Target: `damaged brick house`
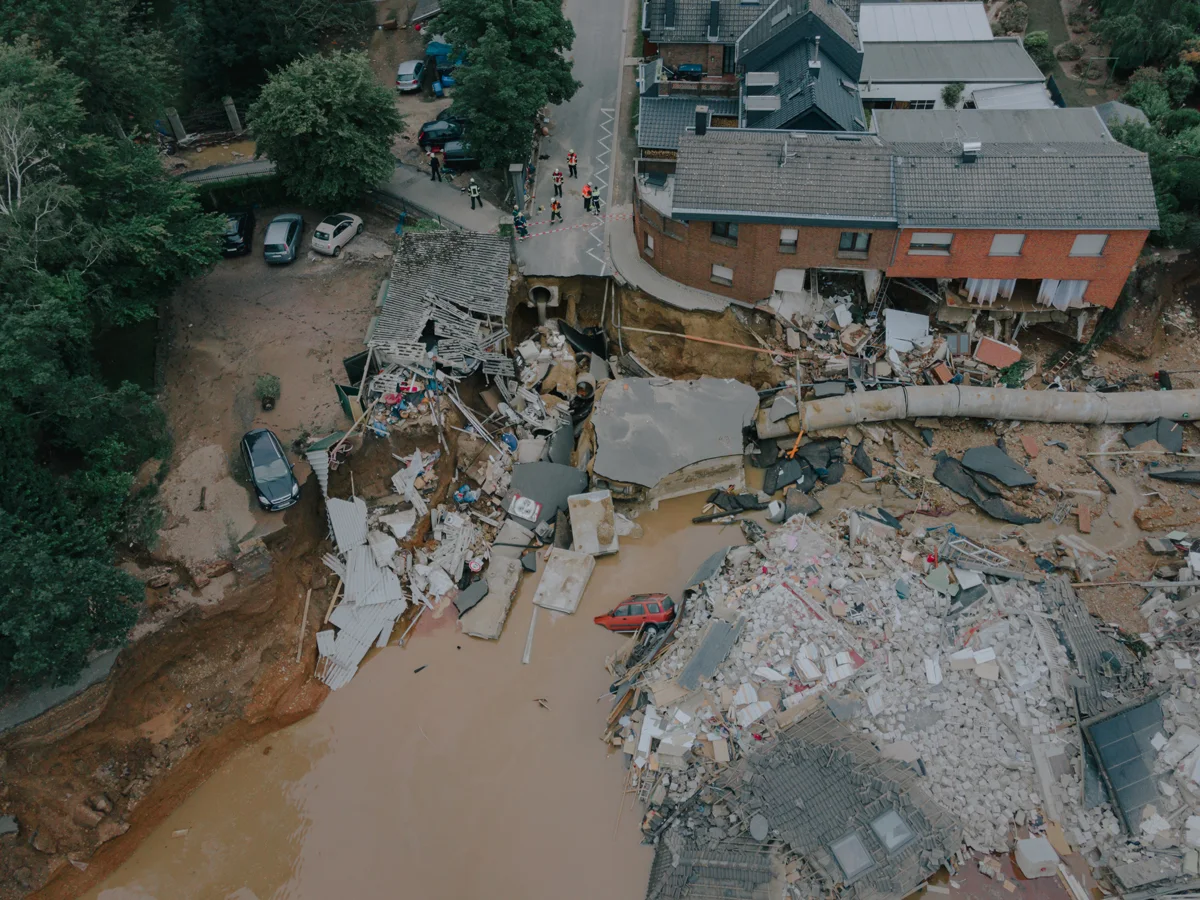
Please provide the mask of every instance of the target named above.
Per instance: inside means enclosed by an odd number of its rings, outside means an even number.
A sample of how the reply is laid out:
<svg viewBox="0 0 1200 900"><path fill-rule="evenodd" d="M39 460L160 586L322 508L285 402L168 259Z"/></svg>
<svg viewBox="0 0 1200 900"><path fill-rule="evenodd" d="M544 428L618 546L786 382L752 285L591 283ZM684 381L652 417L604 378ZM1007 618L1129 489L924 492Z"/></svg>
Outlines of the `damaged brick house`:
<svg viewBox="0 0 1200 900"><path fill-rule="evenodd" d="M784 314L816 314L831 293L869 303L887 281L899 280L938 302L937 313L942 320L963 322L983 311L1016 327L1048 321L1077 340L1088 337L1101 310L1114 306L1150 232L1159 224L1146 156L1115 141L1093 109L878 111L878 133L859 134L707 128L698 113L694 131L680 138L675 172L655 180L640 174L636 183L635 230L643 257L661 273L682 283L751 304L767 303Z"/></svg>

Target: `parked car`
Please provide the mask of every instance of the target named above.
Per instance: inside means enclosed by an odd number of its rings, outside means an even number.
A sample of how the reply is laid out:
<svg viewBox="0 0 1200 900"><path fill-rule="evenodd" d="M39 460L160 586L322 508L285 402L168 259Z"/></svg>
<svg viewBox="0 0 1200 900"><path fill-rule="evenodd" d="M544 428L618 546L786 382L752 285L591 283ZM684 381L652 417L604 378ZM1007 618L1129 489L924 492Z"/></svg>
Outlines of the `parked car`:
<svg viewBox="0 0 1200 900"><path fill-rule="evenodd" d="M456 111L455 107L451 105L440 112L436 117L436 121L449 122L463 126L467 125L467 118Z"/></svg>
<svg viewBox="0 0 1200 900"><path fill-rule="evenodd" d="M343 247L362 231L364 226L361 218L352 214L340 213L326 217L314 229L311 245L314 251L326 255L339 256Z"/></svg>
<svg viewBox="0 0 1200 900"><path fill-rule="evenodd" d="M260 506L267 511L278 511L289 507L298 502L300 495L300 486L294 475L292 467L281 443L274 433L264 427L246 432L241 441L241 450L247 471Z"/></svg>
<svg viewBox="0 0 1200 900"><path fill-rule="evenodd" d="M441 148L447 141L460 140L463 136L465 128L461 125L450 121L434 120L423 124L418 133L418 143L422 150L428 151L431 146Z"/></svg>
<svg viewBox="0 0 1200 900"><path fill-rule="evenodd" d="M222 237L222 253L226 256L233 256L249 254L252 249L252 241L255 224L255 218L253 212L249 210L239 210L226 213L226 230Z"/></svg>
<svg viewBox="0 0 1200 900"><path fill-rule="evenodd" d="M643 626L657 630L668 626L676 614L676 606L671 597L662 593L632 595L620 605L609 612L594 618L594 622L614 632L634 632Z"/></svg>
<svg viewBox="0 0 1200 900"><path fill-rule="evenodd" d="M421 89L425 71L425 63L421 61L411 60L400 63L397 72L396 86L398 91L407 92L417 91Z"/></svg>
<svg viewBox="0 0 1200 900"><path fill-rule="evenodd" d="M265 261L270 264L285 264L293 262L297 255L304 226L303 216L297 214L284 214L274 218L269 224L265 233L263 251Z"/></svg>
<svg viewBox="0 0 1200 900"><path fill-rule="evenodd" d="M443 157L445 166L453 169L462 170L479 168L479 159L468 142L461 140L447 141L443 146Z"/></svg>

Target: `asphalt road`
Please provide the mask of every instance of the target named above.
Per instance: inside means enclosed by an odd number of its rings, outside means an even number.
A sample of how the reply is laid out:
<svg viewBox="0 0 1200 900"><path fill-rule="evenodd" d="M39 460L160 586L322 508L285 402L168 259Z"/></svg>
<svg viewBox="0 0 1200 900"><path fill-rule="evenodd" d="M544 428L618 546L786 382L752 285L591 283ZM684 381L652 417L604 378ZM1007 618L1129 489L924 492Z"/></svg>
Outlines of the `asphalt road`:
<svg viewBox="0 0 1200 900"><path fill-rule="evenodd" d="M549 154L549 160L539 160L529 238L517 244L518 260L527 275L605 275L609 271L605 258L607 220L584 212L580 191L586 180L599 188L604 214L611 211L610 157L615 143L613 135L618 104L618 80L624 56L625 39L622 32L626 19L626 0L565 0L564 11L575 27L576 37L572 53L575 77L583 84L571 101L551 109L552 133L541 142L541 154ZM572 147L579 155L579 179L565 179L563 206L564 222L549 226L549 207L553 194L551 174L557 164L567 174L566 155Z"/></svg>

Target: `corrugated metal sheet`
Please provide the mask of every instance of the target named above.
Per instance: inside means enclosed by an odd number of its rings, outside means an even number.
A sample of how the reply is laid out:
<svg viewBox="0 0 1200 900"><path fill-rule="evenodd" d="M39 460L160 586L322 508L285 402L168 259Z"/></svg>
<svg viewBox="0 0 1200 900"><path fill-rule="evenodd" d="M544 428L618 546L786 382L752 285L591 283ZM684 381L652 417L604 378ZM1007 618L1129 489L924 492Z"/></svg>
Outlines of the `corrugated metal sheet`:
<svg viewBox="0 0 1200 900"><path fill-rule="evenodd" d="M329 462L328 451L323 450L311 450L305 454L306 458L318 480L322 492L322 496L328 497L328 484Z"/></svg>
<svg viewBox="0 0 1200 900"><path fill-rule="evenodd" d="M327 629L317 633L317 645L319 656L325 657L332 656L334 652L336 633L335 629Z"/></svg>
<svg viewBox="0 0 1200 900"><path fill-rule="evenodd" d="M344 556L351 548L365 544L367 536L367 506L361 498L356 497L349 501L336 498L328 498L326 502L327 512L339 551Z"/></svg>
<svg viewBox="0 0 1200 900"><path fill-rule="evenodd" d="M393 602L360 607L343 603L336 608L330 617L330 622L339 629L330 653L322 656L322 665L318 671L318 678L332 689L336 690L350 681L366 654L385 628L390 631L405 608L405 603L401 600Z"/></svg>
<svg viewBox="0 0 1200 900"><path fill-rule="evenodd" d="M1045 84L1036 83L1005 86L974 90L971 96L978 110L1004 109L1051 109L1056 108Z"/></svg>

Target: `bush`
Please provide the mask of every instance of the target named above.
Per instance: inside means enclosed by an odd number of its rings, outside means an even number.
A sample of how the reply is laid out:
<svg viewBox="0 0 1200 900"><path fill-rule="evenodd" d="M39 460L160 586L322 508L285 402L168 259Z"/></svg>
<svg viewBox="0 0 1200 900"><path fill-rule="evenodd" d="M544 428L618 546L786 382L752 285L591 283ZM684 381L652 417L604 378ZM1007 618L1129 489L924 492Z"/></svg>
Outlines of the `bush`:
<svg viewBox="0 0 1200 900"><path fill-rule="evenodd" d="M945 85L941 94L941 98L944 105L949 109L956 109L961 99L965 87L964 83L959 82Z"/></svg>
<svg viewBox="0 0 1200 900"><path fill-rule="evenodd" d="M1140 108L1153 122L1165 117L1170 110L1170 96L1165 88L1150 79L1144 79L1130 84L1122 98L1128 104Z"/></svg>
<svg viewBox="0 0 1200 900"><path fill-rule="evenodd" d="M1024 37L1023 47L1040 69L1047 71L1054 66L1054 56L1047 32L1041 31L1030 32Z"/></svg>
<svg viewBox="0 0 1200 900"><path fill-rule="evenodd" d="M1058 59L1066 61L1073 61L1081 59L1083 51L1079 45L1069 42L1060 46L1055 54Z"/></svg>
<svg viewBox="0 0 1200 900"><path fill-rule="evenodd" d="M1173 104L1182 105L1194 91L1197 86L1197 76L1191 66L1180 64L1167 69L1163 72L1163 85L1166 89Z"/></svg>
<svg viewBox="0 0 1200 900"><path fill-rule="evenodd" d="M279 399L281 390L281 382L278 377L270 374L258 376L255 386L255 391L256 395L260 400L265 399Z"/></svg>
<svg viewBox="0 0 1200 900"><path fill-rule="evenodd" d="M1200 126L1200 111L1189 108L1171 110L1164 116L1161 122L1161 127L1164 133L1170 136L1174 136L1186 130Z"/></svg>
<svg viewBox="0 0 1200 900"><path fill-rule="evenodd" d="M996 24L1002 29L1003 33L1016 33L1023 32L1028 25L1029 14L1027 5L1021 0L1015 0L1007 5L997 16Z"/></svg>
<svg viewBox="0 0 1200 900"><path fill-rule="evenodd" d="M1067 25L1074 26L1090 27L1095 20L1095 15L1088 7L1081 5L1067 15Z"/></svg>

